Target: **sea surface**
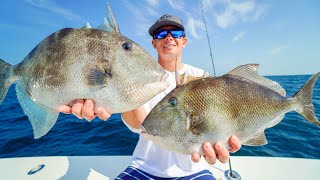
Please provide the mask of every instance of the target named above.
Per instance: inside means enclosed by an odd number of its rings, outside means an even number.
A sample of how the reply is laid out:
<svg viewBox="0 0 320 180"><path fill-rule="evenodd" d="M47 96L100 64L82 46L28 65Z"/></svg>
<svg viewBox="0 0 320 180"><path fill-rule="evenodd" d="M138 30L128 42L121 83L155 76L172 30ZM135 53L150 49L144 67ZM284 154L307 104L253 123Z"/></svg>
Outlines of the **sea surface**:
<svg viewBox="0 0 320 180"><path fill-rule="evenodd" d="M46 156L91 156L114 155L131 155L138 140L139 136L129 130L123 123L119 114L115 114L107 121L103 121L96 119L91 122L84 120L80 120L72 115L60 114L59 118L54 126L48 134L38 139L34 139L31 125L27 117L23 112L17 100L13 84L9 90L5 100L0 106L0 158L17 157ZM296 112L289 112L281 122L276 126L266 130L266 136L269 143L267 145L256 147L244 146L237 152L231 155L238 156L263 156L288 157L320 159L320 128L308 122ZM280 83L287 92L287 96L291 96L297 92L309 78L310 75L296 75L292 76L270 76L267 77ZM320 81L319 79L314 88L313 101L317 117L320 118Z"/></svg>

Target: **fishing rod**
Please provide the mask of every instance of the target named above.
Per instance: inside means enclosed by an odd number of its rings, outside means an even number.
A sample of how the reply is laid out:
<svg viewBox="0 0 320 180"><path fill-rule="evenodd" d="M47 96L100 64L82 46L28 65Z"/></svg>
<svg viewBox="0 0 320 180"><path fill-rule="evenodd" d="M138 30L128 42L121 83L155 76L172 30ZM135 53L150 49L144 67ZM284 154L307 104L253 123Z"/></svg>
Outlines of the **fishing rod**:
<svg viewBox="0 0 320 180"><path fill-rule="evenodd" d="M203 17L203 21L204 21L206 33L208 44L209 47L211 60L214 74L214 76L216 76L215 67L213 59L212 51L210 42L208 33L206 21L203 9L202 0L200 0L201 9Z"/></svg>

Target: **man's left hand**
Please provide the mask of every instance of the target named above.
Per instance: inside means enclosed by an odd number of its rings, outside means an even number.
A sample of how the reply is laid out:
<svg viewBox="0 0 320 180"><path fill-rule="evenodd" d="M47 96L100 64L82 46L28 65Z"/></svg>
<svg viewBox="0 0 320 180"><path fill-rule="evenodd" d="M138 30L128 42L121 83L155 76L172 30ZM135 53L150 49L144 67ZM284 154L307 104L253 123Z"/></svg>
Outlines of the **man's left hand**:
<svg viewBox="0 0 320 180"><path fill-rule="evenodd" d="M231 149L228 151L224 145L219 142L213 145L207 142L202 145L203 155L205 159L208 163L212 165L215 164L216 160L218 160L223 163L225 163L228 161L229 157L229 151L231 152L235 152L239 150L241 148L241 144L239 140L236 136L231 136L231 139L230 137L229 142ZM197 153L193 153L191 157L191 159L195 162L199 162L201 158L201 156Z"/></svg>

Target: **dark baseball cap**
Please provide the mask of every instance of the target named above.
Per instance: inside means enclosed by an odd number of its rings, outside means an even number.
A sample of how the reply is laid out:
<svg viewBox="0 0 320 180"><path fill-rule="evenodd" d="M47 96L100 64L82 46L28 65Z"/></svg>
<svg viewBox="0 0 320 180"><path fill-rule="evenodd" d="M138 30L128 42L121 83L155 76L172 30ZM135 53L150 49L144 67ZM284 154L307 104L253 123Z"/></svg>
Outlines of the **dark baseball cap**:
<svg viewBox="0 0 320 180"><path fill-rule="evenodd" d="M183 30L184 30L184 28L182 20L178 17L172 15L166 14L162 16L150 27L149 32L149 34L152 36L154 36L154 33L160 28L164 26L174 26Z"/></svg>

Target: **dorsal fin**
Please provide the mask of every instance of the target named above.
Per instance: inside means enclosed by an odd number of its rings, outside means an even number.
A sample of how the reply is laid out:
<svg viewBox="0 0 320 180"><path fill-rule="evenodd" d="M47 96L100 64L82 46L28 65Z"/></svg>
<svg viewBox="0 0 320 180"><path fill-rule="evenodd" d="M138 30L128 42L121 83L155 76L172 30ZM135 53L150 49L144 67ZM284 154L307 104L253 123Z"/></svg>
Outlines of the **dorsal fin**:
<svg viewBox="0 0 320 180"><path fill-rule="evenodd" d="M113 32L114 32L113 28L111 27L106 17L105 16L103 24L101 24L101 25L96 28L104 31Z"/></svg>
<svg viewBox="0 0 320 180"><path fill-rule="evenodd" d="M209 77L209 73L208 75L205 71L204 74L202 76L196 77L198 76L193 76L189 74L186 72L182 74L181 74L179 78L179 84L184 85L182 84L186 84L192 81L200 79L207 77Z"/></svg>
<svg viewBox="0 0 320 180"><path fill-rule="evenodd" d="M117 22L114 17L110 6L108 2L107 1L108 11L106 17L104 19L104 23L97 27L97 29L103 30L106 31L120 33L120 30L118 26Z"/></svg>
<svg viewBox="0 0 320 180"><path fill-rule="evenodd" d="M86 28L92 28L90 24L89 23L88 21L84 27L82 27L83 29Z"/></svg>
<svg viewBox="0 0 320 180"><path fill-rule="evenodd" d="M259 64L248 64L244 65L241 65L237 67L226 74L229 74L239 76L248 79L257 83L273 90L277 92L281 95L285 97L286 96L286 92L285 91L278 83L264 77L258 75L258 70Z"/></svg>

